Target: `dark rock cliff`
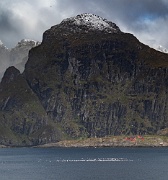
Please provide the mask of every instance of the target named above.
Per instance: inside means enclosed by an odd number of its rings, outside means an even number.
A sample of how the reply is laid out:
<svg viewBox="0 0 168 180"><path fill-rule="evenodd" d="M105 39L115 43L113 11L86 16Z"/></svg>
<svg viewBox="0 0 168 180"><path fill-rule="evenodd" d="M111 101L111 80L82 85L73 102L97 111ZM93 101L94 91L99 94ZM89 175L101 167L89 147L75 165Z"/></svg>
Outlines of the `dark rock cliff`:
<svg viewBox="0 0 168 180"><path fill-rule="evenodd" d="M17 146L26 145L31 145L49 142L55 141L59 140L61 136L61 132L55 126L48 117L38 98L30 88L27 83L23 75L14 67L9 67L6 71L0 85L0 143L7 145L19 145Z"/></svg>
<svg viewBox="0 0 168 180"><path fill-rule="evenodd" d="M13 124L7 126L13 133L22 137L25 135L28 141L24 140L24 143L35 144L58 141L63 138L96 137L102 137L108 135L135 134L155 134L168 126L168 113L167 109L168 97L167 89L168 83L168 55L157 51L139 42L133 35L121 32L115 24L96 16L86 14L78 17L68 19L46 31L43 36L43 41L41 45L30 50L29 59L26 65L24 73L17 75L13 83L9 81L8 85L1 85L1 91L6 93L1 95L0 99L1 103L1 124ZM16 96L14 96L13 86L17 91ZM20 80L24 84L21 88ZM49 122L50 128L48 128L47 122ZM18 116L17 111L21 112ZM5 113L8 108L9 112ZM20 91L23 87L24 91Z"/></svg>

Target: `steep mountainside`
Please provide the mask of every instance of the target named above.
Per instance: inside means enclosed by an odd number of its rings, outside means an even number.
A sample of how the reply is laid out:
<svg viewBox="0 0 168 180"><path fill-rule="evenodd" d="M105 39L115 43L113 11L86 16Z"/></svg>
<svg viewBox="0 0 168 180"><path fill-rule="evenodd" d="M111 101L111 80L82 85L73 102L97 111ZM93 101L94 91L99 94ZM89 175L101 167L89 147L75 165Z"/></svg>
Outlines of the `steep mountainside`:
<svg viewBox="0 0 168 180"><path fill-rule="evenodd" d="M10 143L14 133L17 140L21 144L39 144L57 141L64 138L95 137L101 137L109 135L134 134L155 134L159 131L168 127L168 87L168 55L157 51L141 43L131 34L121 32L115 24L95 15L89 14L84 14L71 18L65 19L58 25L52 27L44 33L42 44L30 50L29 57L24 73L20 74L15 68L10 69L6 72L1 84L1 89L0 103L1 127L5 126L8 130L4 132L1 142L5 144L4 136ZM7 131L9 136L4 135ZM15 144L14 139L11 143ZM47 122L49 122L49 129Z"/></svg>
<svg viewBox="0 0 168 180"><path fill-rule="evenodd" d="M61 133L55 125L48 117L38 98L33 92L28 85L25 79L21 73L14 67L9 67L5 73L0 86L0 110L1 108L0 115L0 143L10 145L30 145L49 142L58 140L61 136ZM54 135L57 134L57 137Z"/></svg>

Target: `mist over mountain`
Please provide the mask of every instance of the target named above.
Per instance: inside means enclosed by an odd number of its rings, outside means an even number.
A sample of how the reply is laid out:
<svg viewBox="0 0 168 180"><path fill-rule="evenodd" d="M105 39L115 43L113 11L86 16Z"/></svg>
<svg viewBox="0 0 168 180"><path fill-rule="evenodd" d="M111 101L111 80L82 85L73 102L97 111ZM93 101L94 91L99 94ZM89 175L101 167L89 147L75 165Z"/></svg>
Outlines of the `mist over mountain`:
<svg viewBox="0 0 168 180"><path fill-rule="evenodd" d="M0 140L1 144L14 145L35 145L59 141L65 139L96 137L103 137L111 135L119 135L156 134L168 127L168 67L168 54L157 51L142 43L132 34L122 32L116 24L96 15L86 13L65 19L59 24L52 27L43 33L43 42L29 51L29 57L22 74L16 67L11 67L7 69L2 79L0 86ZM11 51L16 57L20 57L17 50ZM13 62L18 62L16 58L11 58Z"/></svg>
<svg viewBox="0 0 168 180"><path fill-rule="evenodd" d="M20 71L21 72L23 72L26 61L27 63L28 58L28 54L30 49L40 44L40 42L32 40L24 39L22 39L14 48L8 49L0 40L0 79L1 79L5 71L8 67L13 66L17 67Z"/></svg>

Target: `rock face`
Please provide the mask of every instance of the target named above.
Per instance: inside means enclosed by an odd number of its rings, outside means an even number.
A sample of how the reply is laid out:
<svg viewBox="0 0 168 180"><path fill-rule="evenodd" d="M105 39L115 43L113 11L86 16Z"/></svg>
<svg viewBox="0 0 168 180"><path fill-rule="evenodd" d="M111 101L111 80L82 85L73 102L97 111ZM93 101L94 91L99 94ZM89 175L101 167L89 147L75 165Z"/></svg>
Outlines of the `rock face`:
<svg viewBox="0 0 168 180"><path fill-rule="evenodd" d="M141 43L131 34L121 32L115 24L95 15L88 14L84 14L64 20L58 25L52 27L44 33L42 44L30 50L28 62L26 64L24 74L19 74L17 70L13 70L14 78L11 82L1 83L1 94L0 98L1 106L1 125L6 127L21 141L20 144L39 144L58 141L61 139L85 137L103 137L108 135L155 134L168 126L168 95L167 91L168 81L168 55L157 51ZM7 73L9 77L13 77L11 73ZM3 137L1 142L5 143Z"/></svg>
<svg viewBox="0 0 168 180"><path fill-rule="evenodd" d="M61 133L55 126L48 117L37 96L33 92L28 85L23 75L14 67L9 67L6 71L0 85L0 133L0 143L7 145L30 145L49 142L56 141L61 137ZM57 133L57 138L56 136Z"/></svg>

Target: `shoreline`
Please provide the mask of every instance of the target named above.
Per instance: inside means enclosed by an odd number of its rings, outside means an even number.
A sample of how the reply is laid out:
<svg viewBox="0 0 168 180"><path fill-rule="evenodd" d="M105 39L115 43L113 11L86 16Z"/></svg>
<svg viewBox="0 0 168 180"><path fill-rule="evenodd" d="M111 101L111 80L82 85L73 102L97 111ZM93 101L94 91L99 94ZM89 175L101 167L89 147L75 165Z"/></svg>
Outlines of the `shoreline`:
<svg viewBox="0 0 168 180"><path fill-rule="evenodd" d="M0 145L0 149L3 148L52 148L56 147L65 148L87 148L91 147L95 148L104 147L140 147L168 147L168 138L167 136L149 135L141 136L137 135L137 136L130 137L132 136L112 136L97 138L75 139L77 140L63 140L58 142L52 143L48 143L40 145L25 146L11 145L13 146L4 145Z"/></svg>
<svg viewBox="0 0 168 180"><path fill-rule="evenodd" d="M79 148L86 147L168 147L168 137L162 136L143 136L145 137L135 136L134 138L130 137L122 136L113 136L109 137L97 138L92 138L73 140L66 140L54 143L49 143L42 145L35 146L35 147L40 148L62 147L68 148L71 147L75 147Z"/></svg>

